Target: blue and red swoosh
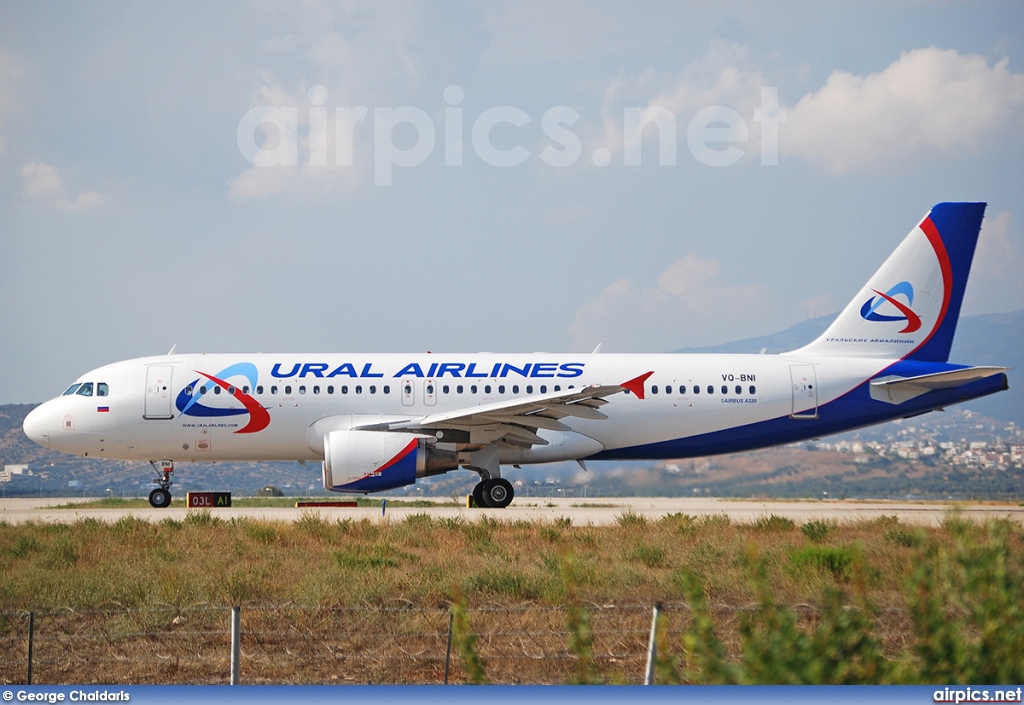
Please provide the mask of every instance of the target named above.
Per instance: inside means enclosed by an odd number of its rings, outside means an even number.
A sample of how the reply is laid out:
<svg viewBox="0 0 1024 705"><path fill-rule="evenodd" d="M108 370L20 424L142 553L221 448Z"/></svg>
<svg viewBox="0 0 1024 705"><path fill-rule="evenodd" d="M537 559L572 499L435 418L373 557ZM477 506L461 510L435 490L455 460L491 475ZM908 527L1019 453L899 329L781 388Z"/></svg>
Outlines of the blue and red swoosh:
<svg viewBox="0 0 1024 705"><path fill-rule="evenodd" d="M181 391L176 400L176 406L183 415L202 417L222 417L246 414L250 416L249 422L234 433L256 433L266 428L270 422L269 412L254 398L235 385L228 383L225 379L238 375L244 376L255 387L258 372L252 363L240 363L227 367L215 376L198 370L196 372L226 391L242 405L243 409L210 407L199 403L200 398L205 394L205 386L196 390L199 378Z"/></svg>

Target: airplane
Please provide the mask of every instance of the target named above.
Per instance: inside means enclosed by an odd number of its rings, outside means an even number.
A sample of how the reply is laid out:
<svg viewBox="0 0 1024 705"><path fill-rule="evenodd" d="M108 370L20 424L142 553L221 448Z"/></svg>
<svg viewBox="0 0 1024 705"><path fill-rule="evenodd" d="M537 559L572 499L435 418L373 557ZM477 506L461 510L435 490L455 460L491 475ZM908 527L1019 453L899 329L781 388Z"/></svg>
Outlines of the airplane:
<svg viewBox="0 0 1024 705"><path fill-rule="evenodd" d="M377 354L172 354L118 362L85 373L61 395L36 407L24 420L24 434L44 447L81 456L149 461L159 474L148 500L153 507L168 507L176 461L320 461L324 489L342 493L369 493L411 485L421 478L464 468L481 476L471 495L477 507L504 508L514 499L514 487L502 474L502 466L571 461L647 460L708 456L784 444L925 413L1008 389L1007 367L954 365L948 359L986 203L939 203L911 232L821 336L804 347L782 354Z"/></svg>

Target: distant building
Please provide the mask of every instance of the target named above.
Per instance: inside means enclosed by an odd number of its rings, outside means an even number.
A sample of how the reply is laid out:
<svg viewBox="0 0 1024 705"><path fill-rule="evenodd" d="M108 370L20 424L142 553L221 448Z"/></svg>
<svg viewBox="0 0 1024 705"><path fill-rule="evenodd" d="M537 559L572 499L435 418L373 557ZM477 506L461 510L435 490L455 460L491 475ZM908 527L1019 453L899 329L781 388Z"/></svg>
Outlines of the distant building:
<svg viewBox="0 0 1024 705"><path fill-rule="evenodd" d="M14 476L19 475L32 474L28 469L28 465L5 465L3 471L0 471L0 482L10 482Z"/></svg>

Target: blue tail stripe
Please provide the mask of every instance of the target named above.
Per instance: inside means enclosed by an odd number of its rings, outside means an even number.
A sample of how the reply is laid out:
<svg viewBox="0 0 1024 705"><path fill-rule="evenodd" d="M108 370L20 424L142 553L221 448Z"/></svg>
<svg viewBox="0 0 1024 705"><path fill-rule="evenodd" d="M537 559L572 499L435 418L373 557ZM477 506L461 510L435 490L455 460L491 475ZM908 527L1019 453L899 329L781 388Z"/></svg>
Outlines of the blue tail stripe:
<svg viewBox="0 0 1024 705"><path fill-rule="evenodd" d="M986 205L985 203L941 203L934 206L929 216L939 235L947 254L952 276L950 298L944 318L935 332L928 341L913 352L909 359L924 361L943 362L948 360L956 328Z"/></svg>

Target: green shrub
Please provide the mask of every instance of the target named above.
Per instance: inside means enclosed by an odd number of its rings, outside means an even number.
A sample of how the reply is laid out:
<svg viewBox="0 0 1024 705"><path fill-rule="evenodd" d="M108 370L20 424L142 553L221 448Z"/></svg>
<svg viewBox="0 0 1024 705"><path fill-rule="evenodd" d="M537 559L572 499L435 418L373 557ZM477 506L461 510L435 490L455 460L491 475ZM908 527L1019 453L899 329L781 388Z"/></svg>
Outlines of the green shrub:
<svg viewBox="0 0 1024 705"><path fill-rule="evenodd" d="M795 527L795 523L790 519L786 517L781 517L773 514L768 517L761 517L756 520L753 525L754 529L759 531L776 533L777 532L787 532L792 531Z"/></svg>
<svg viewBox="0 0 1024 705"><path fill-rule="evenodd" d="M616 522L620 527L630 529L630 528L637 529L646 528L649 522L646 516L634 512L631 510L616 516Z"/></svg>
<svg viewBox="0 0 1024 705"><path fill-rule="evenodd" d="M828 571L838 580L848 579L854 560L854 555L850 549L828 546L811 545L799 548L790 552L789 559L792 565L798 569L809 567Z"/></svg>
<svg viewBox="0 0 1024 705"><path fill-rule="evenodd" d="M916 548L922 545L924 541L924 534L904 526L895 526L886 530L883 536L886 541L890 543L908 548Z"/></svg>
<svg viewBox="0 0 1024 705"><path fill-rule="evenodd" d="M624 556L628 559L642 563L650 568L656 568L664 565L667 555L665 549L659 546L644 543L633 546Z"/></svg>
<svg viewBox="0 0 1024 705"><path fill-rule="evenodd" d="M810 540L815 543L821 543L839 527L835 520L813 520L802 525L801 528L802 533Z"/></svg>

